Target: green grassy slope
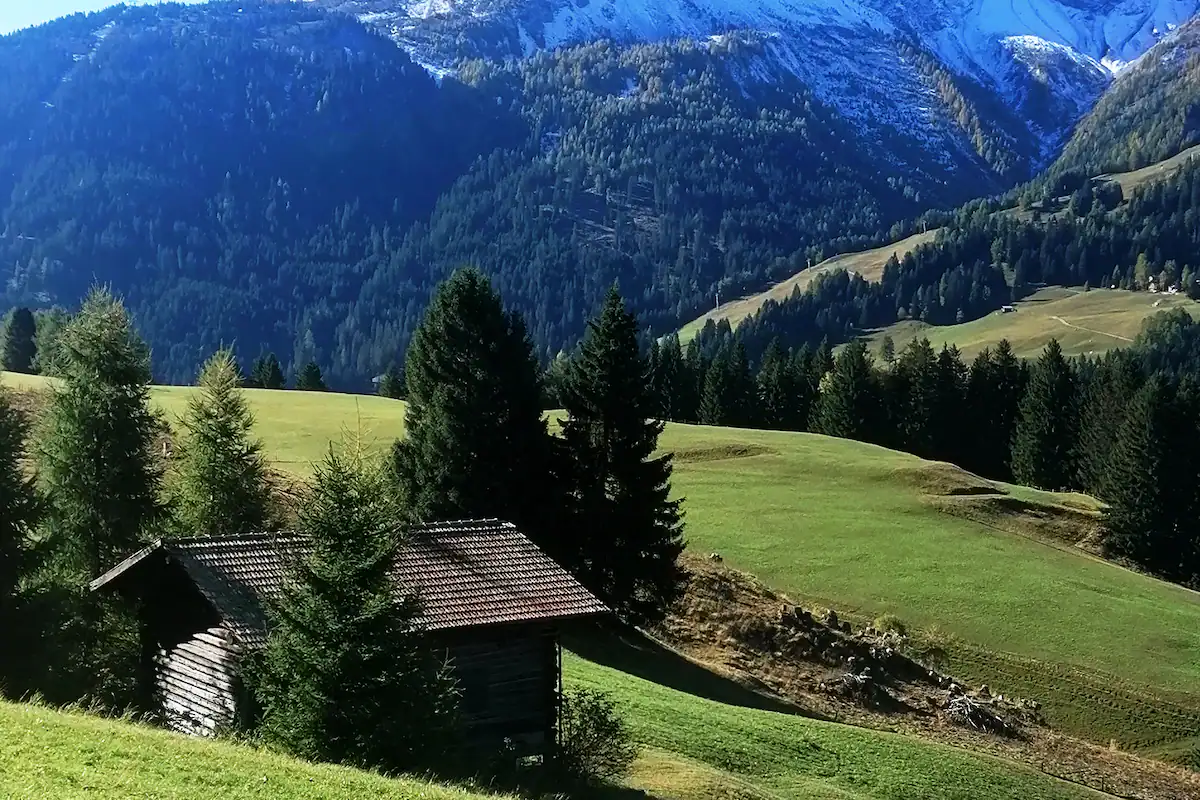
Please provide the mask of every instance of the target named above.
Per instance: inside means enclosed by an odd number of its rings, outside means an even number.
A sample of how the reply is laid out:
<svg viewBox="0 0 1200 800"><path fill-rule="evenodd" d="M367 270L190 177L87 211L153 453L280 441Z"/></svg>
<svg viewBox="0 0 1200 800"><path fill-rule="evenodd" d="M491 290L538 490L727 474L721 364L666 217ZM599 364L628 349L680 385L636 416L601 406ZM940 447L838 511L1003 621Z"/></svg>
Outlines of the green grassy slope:
<svg viewBox="0 0 1200 800"><path fill-rule="evenodd" d="M933 326L913 321L904 321L873 332L868 338L871 348L877 352L883 337L890 334L898 351L913 339L927 337L937 349L944 343L957 346L968 358L1007 337L1018 356L1037 356L1052 339L1058 339L1065 353L1072 355L1100 352L1129 345L1137 335L1146 319L1157 313L1175 308L1183 308L1194 314L1200 305L1183 295L1170 295L1102 289L1088 291L1051 287L1039 291L1015 305L1016 311L1011 313L997 311L977 320L956 325Z"/></svg>
<svg viewBox="0 0 1200 800"><path fill-rule="evenodd" d="M865 251L837 255L799 272L761 292L728 301L683 326L679 332L680 339L685 343L695 337L711 318L714 323L726 318L734 328L744 319L758 311L767 300L781 301L791 296L796 287L803 291L818 276L840 270L846 270L860 274L868 281L878 281L882 276L883 268L892 254L900 258L920 245L934 240L937 233L936 229L911 236L889 245Z"/></svg>
<svg viewBox="0 0 1200 800"><path fill-rule="evenodd" d="M638 739L648 748L635 774L635 782L663 796L684 797L867 799L1010 798L1080 798L1101 796L1010 763L893 734L870 731L776 712L715 702L567 654L563 663L566 683L610 691L618 698L633 724Z"/></svg>
<svg viewBox="0 0 1200 800"><path fill-rule="evenodd" d="M615 696L633 724L637 738L646 748L629 782L659 798L867 798L951 800L986 797L1020 797L1029 800L1066 800L1099 796L1017 765L940 745L759 709L725 704L654 683L568 654L564 660L567 684L605 689ZM254 798L347 800L368 797L401 800L467 800L488 796L419 780L391 779L340 767L309 764L245 746L195 739L151 728L34 706L0 703L0 797L10 800L164 798L241 800Z"/></svg>
<svg viewBox="0 0 1200 800"><path fill-rule="evenodd" d="M806 434L725 429L671 424L660 445L678 453L674 487L686 500L689 546L698 552L721 552L726 561L801 599L870 617L893 612L911 626L938 629L953 674L1044 702L1049 720L1065 730L1107 743L1111 737L1126 747L1171 749L1200 731L1200 595L1105 563L1070 545L1070 538L1083 538L1096 505L1086 498L1012 489L1002 494L960 471L874 446ZM300 474L360 415L381 449L402 432L403 402L340 394L254 391L249 393L271 456L282 467ZM180 409L189 389L156 388L155 401L170 412ZM1189 761L1196 741L1177 756Z"/></svg>
<svg viewBox="0 0 1200 800"><path fill-rule="evenodd" d="M361 800L366 797L393 800L469 800L485 796L417 780L396 780L346 768L311 764L238 745L196 739L147 727L33 706L0 703L0 798L7 800L110 800L183 798L233 800Z"/></svg>
<svg viewBox="0 0 1200 800"><path fill-rule="evenodd" d="M874 446L813 435L680 426L670 426L662 444L681 453L674 486L687 500L689 546L702 552L719 551L726 561L799 598L872 617L887 611L918 627L939 629L953 673L1044 702L1049 720L1066 730L1105 742L1110 738L1132 748L1185 739L1200 728L1200 595L1094 558L1043 537L1039 522L1058 513L1070 524L1087 504L1077 496L1058 496L1019 488L997 496L969 494L980 481L956 470Z"/></svg>

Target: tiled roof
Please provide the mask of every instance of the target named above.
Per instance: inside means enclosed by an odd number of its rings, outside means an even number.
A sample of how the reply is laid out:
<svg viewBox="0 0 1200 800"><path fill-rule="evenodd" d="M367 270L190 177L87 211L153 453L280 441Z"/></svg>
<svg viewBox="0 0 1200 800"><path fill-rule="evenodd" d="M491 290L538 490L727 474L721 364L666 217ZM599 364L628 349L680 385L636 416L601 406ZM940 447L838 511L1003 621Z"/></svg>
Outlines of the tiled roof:
<svg viewBox="0 0 1200 800"><path fill-rule="evenodd" d="M417 595L421 604L419 622L430 631L507 623L553 620L607 612L608 608L510 523L494 520L439 522L411 528L399 549L393 573L402 591ZM308 552L308 541L294 534L256 534L162 541L132 556L91 584L94 589L117 581L153 553L160 552L181 565L238 636L250 644L262 644L267 627L262 600L278 595L285 578L287 560Z"/></svg>

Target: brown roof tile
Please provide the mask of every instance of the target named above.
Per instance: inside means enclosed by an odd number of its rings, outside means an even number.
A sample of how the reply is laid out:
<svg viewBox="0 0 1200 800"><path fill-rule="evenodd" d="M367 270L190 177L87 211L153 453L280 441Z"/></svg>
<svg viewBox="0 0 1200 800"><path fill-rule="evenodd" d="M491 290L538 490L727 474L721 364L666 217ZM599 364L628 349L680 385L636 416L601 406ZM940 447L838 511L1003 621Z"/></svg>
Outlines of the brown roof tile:
<svg viewBox="0 0 1200 800"><path fill-rule="evenodd" d="M607 612L608 608L510 523L494 520L439 522L411 528L397 554L394 574L402 590L416 595L421 603L419 622L430 631L507 623L562 619ZM288 558L308 551L306 539L292 534L254 534L242 536L187 539L160 542L134 555L92 583L97 589L118 579L152 553L160 550L181 565L238 636L251 645L263 642L267 626L262 600L278 595L284 580Z"/></svg>

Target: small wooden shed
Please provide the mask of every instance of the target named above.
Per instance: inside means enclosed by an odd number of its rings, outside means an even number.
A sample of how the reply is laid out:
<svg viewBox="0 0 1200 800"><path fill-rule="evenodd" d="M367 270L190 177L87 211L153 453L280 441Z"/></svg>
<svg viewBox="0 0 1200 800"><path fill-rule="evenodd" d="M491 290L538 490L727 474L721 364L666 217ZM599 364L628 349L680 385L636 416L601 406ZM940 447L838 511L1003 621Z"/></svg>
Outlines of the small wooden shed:
<svg viewBox="0 0 1200 800"><path fill-rule="evenodd" d="M453 664L463 694L461 710L470 742L491 747L507 739L523 754L546 753L555 740L561 683L559 630L569 622L607 613L608 608L511 524L494 519L427 524L410 529L397 555L394 571L400 591L418 596L422 607L419 621L433 645ZM306 539L295 534L258 534L241 536L161 540L131 556L92 583L92 590L113 590L138 601L147 638L147 671L167 725L183 732L207 736L234 721L244 701L236 674L241 657L265 645L268 625L264 602L280 593L289 560L307 551Z"/></svg>

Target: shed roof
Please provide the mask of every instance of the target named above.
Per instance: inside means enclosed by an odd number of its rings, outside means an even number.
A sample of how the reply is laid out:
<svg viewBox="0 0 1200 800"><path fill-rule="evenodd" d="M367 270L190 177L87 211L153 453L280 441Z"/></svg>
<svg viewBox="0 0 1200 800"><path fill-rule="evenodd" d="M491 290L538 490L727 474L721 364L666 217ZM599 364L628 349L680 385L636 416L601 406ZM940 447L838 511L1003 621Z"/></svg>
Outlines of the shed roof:
<svg viewBox="0 0 1200 800"><path fill-rule="evenodd" d="M401 590L418 596L421 606L418 622L431 631L510 623L554 620L608 612L606 606L510 523L489 519L428 524L410 528L397 554L393 572ZM289 559L309 552L308 539L292 533L263 533L237 536L160 540L128 558L91 583L93 590L120 583L145 564L173 562L181 566L234 632L248 644L259 645L265 640L267 621L263 601L278 595L284 583Z"/></svg>

